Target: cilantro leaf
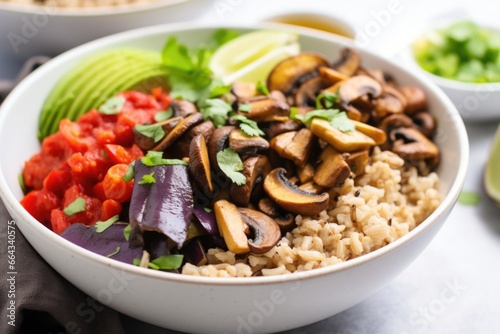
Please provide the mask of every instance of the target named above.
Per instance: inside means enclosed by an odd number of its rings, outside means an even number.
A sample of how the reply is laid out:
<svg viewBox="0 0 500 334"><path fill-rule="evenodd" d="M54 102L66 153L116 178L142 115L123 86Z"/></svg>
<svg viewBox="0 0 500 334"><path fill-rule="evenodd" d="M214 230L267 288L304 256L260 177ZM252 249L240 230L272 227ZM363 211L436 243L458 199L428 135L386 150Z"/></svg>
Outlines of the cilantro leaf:
<svg viewBox="0 0 500 334"><path fill-rule="evenodd" d="M151 167L161 165L181 165L188 166L188 163L182 160L178 159L164 159L163 156L163 152L153 151L147 151L149 152L145 156L141 158L141 162L145 165L149 167Z"/></svg>
<svg viewBox="0 0 500 334"><path fill-rule="evenodd" d="M169 254L171 255L166 255L160 256L157 258L149 262L155 265L161 270L168 270L177 269L181 267L183 260L183 255L179 254Z"/></svg>
<svg viewBox="0 0 500 334"><path fill-rule="evenodd" d="M96 233L101 233L107 229L109 227L120 218L118 217L120 216L116 215L112 217L105 221L97 221L95 225Z"/></svg>
<svg viewBox="0 0 500 334"><path fill-rule="evenodd" d="M154 118L156 122L161 122L166 120L172 117L173 113L173 112L172 108L168 108L168 110L163 111L159 111L159 112L155 114Z"/></svg>
<svg viewBox="0 0 500 334"><path fill-rule="evenodd" d="M114 115L119 113L123 107L126 101L124 97L122 96L116 96L107 100L100 106L98 110L101 114L110 115Z"/></svg>
<svg viewBox="0 0 500 334"><path fill-rule="evenodd" d="M230 178L232 182L238 185L243 185L246 183L246 179L245 175L241 173L244 167L240 157L232 148L227 148L219 152L218 152L216 157L218 165L225 175Z"/></svg>
<svg viewBox="0 0 500 334"><path fill-rule="evenodd" d="M233 111L232 107L224 101L220 99L206 99L203 104L200 111L204 119L212 121L216 127L220 127L226 124L228 117L229 113Z"/></svg>
<svg viewBox="0 0 500 334"><path fill-rule="evenodd" d="M109 258L110 258L115 255L119 253L121 249L120 246L117 246L116 250L113 252L107 255L105 256Z"/></svg>
<svg viewBox="0 0 500 334"><path fill-rule="evenodd" d="M264 84L259 80L256 86L256 90L260 93L264 95L269 96L270 94L269 90L265 84Z"/></svg>
<svg viewBox="0 0 500 334"><path fill-rule="evenodd" d="M302 122L307 125L311 122L313 118L319 118L327 120L330 122L340 111L337 109L319 109L307 112L303 118Z"/></svg>
<svg viewBox="0 0 500 334"><path fill-rule="evenodd" d="M480 194L476 192L463 190L459 196L458 201L460 204L474 206L479 204L481 199Z"/></svg>
<svg viewBox="0 0 500 334"><path fill-rule="evenodd" d="M295 119L299 119L306 125L310 124L313 118L319 118L327 120L333 127L343 132L349 132L355 130L355 125L347 116L346 112L341 112L337 109L318 109L309 112L303 117L295 115Z"/></svg>
<svg viewBox="0 0 500 334"><path fill-rule="evenodd" d="M213 38L215 45L216 49L217 48L228 42L233 39L234 39L240 35L237 31L228 29L222 29L219 29L214 33Z"/></svg>
<svg viewBox="0 0 500 334"><path fill-rule="evenodd" d="M134 177L135 173L135 161L131 163L130 163L127 169L126 174L121 178L126 182L130 182Z"/></svg>
<svg viewBox="0 0 500 334"><path fill-rule="evenodd" d="M231 117L234 118L232 119L239 121L240 123L239 127L245 134L251 137L256 136L262 136L266 134L258 127L258 123L242 115L236 115Z"/></svg>
<svg viewBox="0 0 500 334"><path fill-rule="evenodd" d="M139 133L145 136L153 139L155 143L161 140L165 135L165 133L162 126L157 124L145 125L141 125L137 124L139 125L135 125L134 130L135 130Z"/></svg>
<svg viewBox="0 0 500 334"><path fill-rule="evenodd" d="M339 99L339 95L338 94L325 91L317 96L316 101L316 108L319 109L325 108L328 109L333 108L336 103L338 103Z"/></svg>
<svg viewBox="0 0 500 334"><path fill-rule="evenodd" d="M64 208L63 212L68 216L71 216L77 213L85 211L86 206L86 202L84 198L82 197L77 197L74 201Z"/></svg>
<svg viewBox="0 0 500 334"><path fill-rule="evenodd" d="M211 90L209 94L209 97L210 99L219 97L228 93L231 91L231 85L216 84Z"/></svg>
<svg viewBox="0 0 500 334"><path fill-rule="evenodd" d="M154 177L154 170L152 173L143 175L142 180L139 181L138 184L152 184L156 182L156 179Z"/></svg>
<svg viewBox="0 0 500 334"><path fill-rule="evenodd" d="M130 224L128 224L124 229L123 231L125 240L128 241L129 241L130 236L131 232L131 228L132 229Z"/></svg>
<svg viewBox="0 0 500 334"><path fill-rule="evenodd" d="M148 268L156 270L159 270L159 267L151 262L148 263ZM138 266L140 266L141 262L141 259L137 258L136 257L133 261L133 265Z"/></svg>
<svg viewBox="0 0 500 334"><path fill-rule="evenodd" d="M240 104L238 108L239 111L247 113L251 111L252 105L250 104Z"/></svg>
<svg viewBox="0 0 500 334"><path fill-rule="evenodd" d="M193 69L195 65L189 53L188 46L178 43L176 36L171 36L167 41L161 53L163 65L171 69L175 69L181 71L189 71Z"/></svg>
<svg viewBox="0 0 500 334"><path fill-rule="evenodd" d="M346 113L344 112L339 112L330 120L330 124L335 128L342 132L350 132L355 130L355 124L348 118Z"/></svg>

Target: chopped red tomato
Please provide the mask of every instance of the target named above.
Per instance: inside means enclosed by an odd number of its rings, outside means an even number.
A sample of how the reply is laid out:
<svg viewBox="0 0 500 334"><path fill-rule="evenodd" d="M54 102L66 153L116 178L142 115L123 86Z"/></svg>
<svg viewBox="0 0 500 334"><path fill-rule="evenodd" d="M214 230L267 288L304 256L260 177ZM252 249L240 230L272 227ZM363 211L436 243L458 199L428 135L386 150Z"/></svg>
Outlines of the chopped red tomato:
<svg viewBox="0 0 500 334"><path fill-rule="evenodd" d="M101 221L105 221L115 216L120 214L122 210L122 204L116 201L111 199L106 199L102 204L101 211L101 215L100 219Z"/></svg>
<svg viewBox="0 0 500 334"><path fill-rule="evenodd" d="M107 144L105 147L107 153L112 162L116 164L129 164L134 161L138 159L143 157L144 155L142 151L138 146L134 144L128 149L120 145L111 144Z"/></svg>
<svg viewBox="0 0 500 334"><path fill-rule="evenodd" d="M106 198L115 200L121 203L130 201L132 193L133 185L133 181L126 182L123 178L128 170L128 164L117 164L108 169L106 175L102 183L104 189L104 193Z"/></svg>

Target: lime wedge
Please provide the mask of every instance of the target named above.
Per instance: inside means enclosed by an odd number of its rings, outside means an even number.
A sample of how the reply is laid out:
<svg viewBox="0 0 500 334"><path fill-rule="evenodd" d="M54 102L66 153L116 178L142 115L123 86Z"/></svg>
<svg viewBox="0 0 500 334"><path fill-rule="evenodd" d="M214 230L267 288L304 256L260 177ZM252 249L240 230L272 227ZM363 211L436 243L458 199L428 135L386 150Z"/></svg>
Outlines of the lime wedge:
<svg viewBox="0 0 500 334"><path fill-rule="evenodd" d="M298 35L280 31L264 30L245 34L225 44L215 52L210 62L210 67L216 76L226 83L231 83L237 81L253 82L256 83L260 80L265 81L270 70L279 62L284 59L300 52L300 46L298 42Z"/></svg>
<svg viewBox="0 0 500 334"><path fill-rule="evenodd" d="M484 178L485 189L488 196L500 205L500 125L496 132L493 143L488 162L487 163L485 171Z"/></svg>

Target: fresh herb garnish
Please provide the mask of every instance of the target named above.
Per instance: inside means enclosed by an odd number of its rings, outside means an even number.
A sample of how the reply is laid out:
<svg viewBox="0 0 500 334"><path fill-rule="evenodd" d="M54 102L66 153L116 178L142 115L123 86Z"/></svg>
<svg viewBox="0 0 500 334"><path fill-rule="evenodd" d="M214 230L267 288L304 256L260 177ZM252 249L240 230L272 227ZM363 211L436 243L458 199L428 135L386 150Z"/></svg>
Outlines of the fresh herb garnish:
<svg viewBox="0 0 500 334"><path fill-rule="evenodd" d="M151 151L147 151L149 152L145 156L141 158L141 162L145 165L149 167L157 166L162 165L181 165L188 166L188 163L182 160L178 159L164 159L163 156L163 152Z"/></svg>
<svg viewBox="0 0 500 334"><path fill-rule="evenodd" d="M316 101L316 108L319 109L324 109L322 108L330 109L334 107L336 103L338 103L339 98L338 94L325 91L317 96Z"/></svg>
<svg viewBox="0 0 500 334"><path fill-rule="evenodd" d="M245 175L241 173L244 167L241 159L237 153L231 148L227 148L217 153L216 157L218 165L225 175L230 178L232 182L238 185L243 185L246 183L246 179Z"/></svg>
<svg viewBox="0 0 500 334"><path fill-rule="evenodd" d="M162 126L157 124L153 124L149 125L135 125L134 129L141 134L149 138L153 139L155 143L161 140L165 135L165 133Z"/></svg>
<svg viewBox="0 0 500 334"><path fill-rule="evenodd" d="M250 104L240 104L238 108L239 111L247 113L251 111L252 105Z"/></svg>
<svg viewBox="0 0 500 334"><path fill-rule="evenodd" d="M258 123L242 115L235 115L231 118L240 122L239 128L247 135L251 137L256 136L262 136L266 134L258 127Z"/></svg>
<svg viewBox="0 0 500 334"><path fill-rule="evenodd" d="M126 241L129 241L130 236L131 232L132 229L130 224L128 224L124 229L123 231L124 237Z"/></svg>
<svg viewBox="0 0 500 334"><path fill-rule="evenodd" d="M156 122L161 122L171 118L173 114L173 112L172 108L168 108L168 110L163 111L159 111L159 112L155 114L154 118Z"/></svg>
<svg viewBox="0 0 500 334"><path fill-rule="evenodd" d="M213 37L214 45L215 43L214 48L217 48L230 41L236 38L240 35L237 31L228 29L219 29L214 33Z"/></svg>
<svg viewBox="0 0 500 334"><path fill-rule="evenodd" d="M131 163L130 163L125 174L122 178L125 182L129 182L134 178L135 172L135 161Z"/></svg>
<svg viewBox="0 0 500 334"><path fill-rule="evenodd" d="M230 92L231 90L231 85L225 85L221 84L219 85L215 85L211 90L209 94L209 98L211 99L219 97L224 95Z"/></svg>
<svg viewBox="0 0 500 334"><path fill-rule="evenodd" d="M96 233L100 233L104 231L108 228L119 219L119 216L117 215L114 216L105 221L97 221L95 225Z"/></svg>
<svg viewBox="0 0 500 334"><path fill-rule="evenodd" d="M205 207L204 210L205 212L210 213L213 211L213 210L207 207Z"/></svg>
<svg viewBox="0 0 500 334"><path fill-rule="evenodd" d="M183 255L179 254L172 254L168 255L164 255L159 257L148 263L148 268L156 270L171 270L180 268L182 264L183 260ZM133 264L139 267L142 259L136 258L133 260Z"/></svg>
<svg viewBox="0 0 500 334"><path fill-rule="evenodd" d="M220 99L206 99L202 105L200 111L204 119L212 121L216 127L221 127L225 125L228 119L229 113L233 111L232 107L224 101Z"/></svg>
<svg viewBox="0 0 500 334"><path fill-rule="evenodd" d="M260 93L264 95L269 96L270 94L269 90L265 84L264 84L259 80L256 86L256 90Z"/></svg>
<svg viewBox="0 0 500 334"><path fill-rule="evenodd" d="M27 190L24 179L23 173L20 173L18 176L18 182L21 189L23 193L23 194L27 194Z"/></svg>
<svg viewBox="0 0 500 334"><path fill-rule="evenodd" d="M466 190L462 191L460 195L459 194L458 202L463 205L475 206L479 204L481 199L480 194L476 192L470 191L464 191Z"/></svg>
<svg viewBox="0 0 500 334"><path fill-rule="evenodd" d="M85 199L82 197L77 197L74 201L64 208L63 212L68 216L71 216L77 213L85 211L86 203Z"/></svg>
<svg viewBox="0 0 500 334"><path fill-rule="evenodd" d="M355 125L347 116L346 112L341 112L337 109L319 109L308 112L305 116L301 116L296 113L290 114L291 118L294 119L299 120L308 126L310 124L313 118L319 118L327 120L332 126L340 131L345 132L355 131Z"/></svg>
<svg viewBox="0 0 500 334"><path fill-rule="evenodd" d="M126 101L124 97L122 96L116 96L111 98L106 101L100 106L98 110L101 114L110 115L114 115L119 113L123 107Z"/></svg>
<svg viewBox="0 0 500 334"><path fill-rule="evenodd" d="M143 175L142 179L137 183L139 184L152 184L156 183L156 179L154 177L154 171L149 174L147 174Z"/></svg>
<svg viewBox="0 0 500 334"><path fill-rule="evenodd" d="M109 258L119 253L121 249L120 250L120 246L117 246L116 250L113 252L105 256Z"/></svg>

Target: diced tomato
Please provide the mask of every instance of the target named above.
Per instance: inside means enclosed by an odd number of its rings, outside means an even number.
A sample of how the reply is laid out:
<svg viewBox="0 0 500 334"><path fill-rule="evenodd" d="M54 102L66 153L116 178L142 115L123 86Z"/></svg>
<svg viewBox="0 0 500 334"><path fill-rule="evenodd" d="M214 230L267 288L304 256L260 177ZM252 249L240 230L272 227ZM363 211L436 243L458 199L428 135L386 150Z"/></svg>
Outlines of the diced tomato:
<svg viewBox="0 0 500 334"><path fill-rule="evenodd" d="M158 87L152 90L152 94L159 103L161 105L160 109L163 110L167 110L170 106L171 100L172 100L170 96L165 92L164 91L162 87Z"/></svg>
<svg viewBox="0 0 500 334"><path fill-rule="evenodd" d="M123 177L126 173L128 168L128 164L116 164L110 168L106 174L102 183L103 185L104 191L106 198L115 200L121 203L130 201L132 193L133 187L133 181L126 182Z"/></svg>
<svg viewBox="0 0 500 334"><path fill-rule="evenodd" d="M73 150L77 152L84 152L96 145L96 139L88 135L85 130L79 123L72 122L68 119L64 119L60 122L59 129L60 133L62 134L64 138Z"/></svg>
<svg viewBox="0 0 500 334"><path fill-rule="evenodd" d="M85 200L85 207L83 211L77 212L70 215L66 215L66 220L69 224L78 223L82 223L86 225L92 225L100 219L101 213L100 211L102 203L98 198L91 197L86 195L83 191L84 190L81 185L75 184L67 189L64 195L62 203L62 210L63 210L75 201L79 196Z"/></svg>
<svg viewBox="0 0 500 334"><path fill-rule="evenodd" d="M93 186L93 195L98 198L102 201L104 201L107 199L104 191L104 187L102 182L99 182Z"/></svg>
<svg viewBox="0 0 500 334"><path fill-rule="evenodd" d="M150 109L161 110L161 106L156 99L156 98L151 95L146 94L138 91L127 91L123 93L122 92L121 96L125 97L126 101L123 110L130 109Z"/></svg>
<svg viewBox="0 0 500 334"><path fill-rule="evenodd" d="M51 216L50 214L52 210L58 208L60 204L60 200L54 193L44 190L33 190L26 195L21 201L21 203L26 210L36 219L43 224L48 227L50 227Z"/></svg>
<svg viewBox="0 0 500 334"><path fill-rule="evenodd" d="M112 162L116 164L129 164L134 161L138 159L143 157L144 155L142 151L138 146L134 144L128 149L120 145L112 144L106 144L105 147L107 153Z"/></svg>
<svg viewBox="0 0 500 334"><path fill-rule="evenodd" d="M100 219L101 221L105 221L116 215L120 215L120 214L122 210L122 204L112 199L106 199L102 204L101 211L101 215Z"/></svg>
<svg viewBox="0 0 500 334"><path fill-rule="evenodd" d="M48 191L52 192L61 198L63 195L66 188L72 184L72 177L71 170L67 164L65 164L59 169L52 170L43 181L43 188Z"/></svg>
<svg viewBox="0 0 500 334"><path fill-rule="evenodd" d="M67 228L70 224L67 218L67 216L63 211L58 209L55 209L51 211L51 218L50 218L52 226L52 229L55 233L60 234Z"/></svg>

